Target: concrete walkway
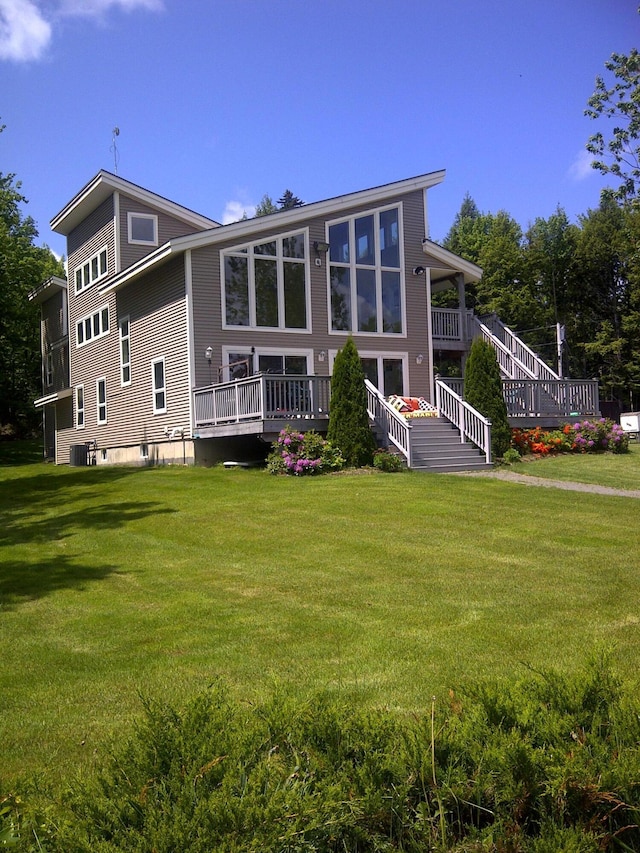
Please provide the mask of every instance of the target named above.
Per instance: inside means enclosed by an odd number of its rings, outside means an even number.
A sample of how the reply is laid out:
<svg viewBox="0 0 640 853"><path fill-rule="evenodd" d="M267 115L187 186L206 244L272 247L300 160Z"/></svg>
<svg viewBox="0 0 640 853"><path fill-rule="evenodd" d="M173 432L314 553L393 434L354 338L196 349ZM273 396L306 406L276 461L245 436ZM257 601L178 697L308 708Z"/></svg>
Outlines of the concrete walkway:
<svg viewBox="0 0 640 853"><path fill-rule="evenodd" d="M461 472L462 475L487 477L539 487L554 488L571 491L635 498L640 500L640 490L626 490L592 484L553 480L520 474L512 470L500 468L487 471L470 472Z"/></svg>

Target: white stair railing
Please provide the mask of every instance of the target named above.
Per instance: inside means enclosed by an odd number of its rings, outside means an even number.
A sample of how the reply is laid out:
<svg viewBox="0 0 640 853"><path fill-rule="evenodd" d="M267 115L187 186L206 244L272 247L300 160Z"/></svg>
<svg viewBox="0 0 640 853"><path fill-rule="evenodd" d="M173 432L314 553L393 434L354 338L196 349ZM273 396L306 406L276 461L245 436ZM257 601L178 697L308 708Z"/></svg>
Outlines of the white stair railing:
<svg viewBox="0 0 640 853"><path fill-rule="evenodd" d="M495 315L483 318L475 317L476 323L483 338L489 342L496 350L499 365L505 377L511 379L529 379L556 380L560 379L559 375L554 371L515 334L512 330L501 322Z"/></svg>
<svg viewBox="0 0 640 853"><path fill-rule="evenodd" d="M367 394L367 407L368 415L383 432L387 440L393 444L404 456L407 462L407 466L411 467L412 462L411 455L411 424L390 405L379 390L366 378L365 383Z"/></svg>
<svg viewBox="0 0 640 853"><path fill-rule="evenodd" d="M448 420L459 430L462 444L467 439L477 446L485 455L487 464L491 464L491 422L466 402L454 391L441 380L436 379L436 403L439 415L444 417Z"/></svg>

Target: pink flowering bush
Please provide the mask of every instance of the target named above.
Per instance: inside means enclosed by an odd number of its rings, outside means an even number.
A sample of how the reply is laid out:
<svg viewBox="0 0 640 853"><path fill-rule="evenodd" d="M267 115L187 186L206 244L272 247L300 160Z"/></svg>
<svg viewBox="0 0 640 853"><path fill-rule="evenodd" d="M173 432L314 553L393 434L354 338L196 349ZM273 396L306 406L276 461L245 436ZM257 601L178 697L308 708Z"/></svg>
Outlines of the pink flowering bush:
<svg viewBox="0 0 640 853"><path fill-rule="evenodd" d="M340 451L314 431L303 433L298 432L287 426L280 433L267 459L267 470L273 474L287 474L297 476L324 473L342 468L345 461L341 455Z"/></svg>

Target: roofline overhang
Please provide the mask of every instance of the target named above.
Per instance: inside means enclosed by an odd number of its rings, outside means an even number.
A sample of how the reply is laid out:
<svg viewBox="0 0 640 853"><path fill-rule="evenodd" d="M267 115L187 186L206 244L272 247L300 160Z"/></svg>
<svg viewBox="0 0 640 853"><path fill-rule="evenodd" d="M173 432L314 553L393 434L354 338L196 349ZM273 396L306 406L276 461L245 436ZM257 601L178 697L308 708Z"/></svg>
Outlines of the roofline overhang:
<svg viewBox="0 0 640 853"><path fill-rule="evenodd" d="M67 290L67 280L57 276L53 276L43 282L37 287L30 291L27 296L28 300L36 304L40 304L50 297L56 292L63 290Z"/></svg>
<svg viewBox="0 0 640 853"><path fill-rule="evenodd" d="M130 196L144 204L161 210L184 221L200 230L218 227L219 223L213 220L109 172L101 169L74 197L64 208L51 219L50 225L53 232L68 236L75 227L114 192L120 192Z"/></svg>
<svg viewBox="0 0 640 853"><path fill-rule="evenodd" d="M324 200L303 205L299 207L263 216L219 226L215 228L171 240L144 258L107 282L100 290L103 294L120 289L143 273L167 260L172 256L194 249L225 242L241 242L251 236L273 232L275 225L280 231L290 228L307 219L330 215L335 218L340 218L341 213L357 205L377 204L397 195L414 191L425 190L442 182L446 174L445 169L435 172Z"/></svg>
<svg viewBox="0 0 640 853"><path fill-rule="evenodd" d="M455 273L463 273L465 284L471 282L478 282L482 276L483 270L479 266L458 256L454 253L435 243L425 238L422 242L424 253L433 257L442 264L442 269L450 269Z"/></svg>
<svg viewBox="0 0 640 853"><path fill-rule="evenodd" d="M72 389L69 387L34 400L34 405L37 409L62 399L70 397L72 394Z"/></svg>

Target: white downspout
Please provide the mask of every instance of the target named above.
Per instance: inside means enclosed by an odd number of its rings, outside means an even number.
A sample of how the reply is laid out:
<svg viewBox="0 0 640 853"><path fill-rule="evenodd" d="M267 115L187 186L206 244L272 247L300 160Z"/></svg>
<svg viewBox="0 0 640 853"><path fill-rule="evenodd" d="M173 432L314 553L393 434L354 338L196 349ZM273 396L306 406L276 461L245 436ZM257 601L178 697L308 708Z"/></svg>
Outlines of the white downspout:
<svg viewBox="0 0 640 853"><path fill-rule="evenodd" d="M195 386L194 341L193 303L192 288L192 262L191 249L185 251L185 256L184 260L185 268L185 293L187 352L189 422L190 436L193 438L195 427L193 405L194 407L194 398L193 393Z"/></svg>

